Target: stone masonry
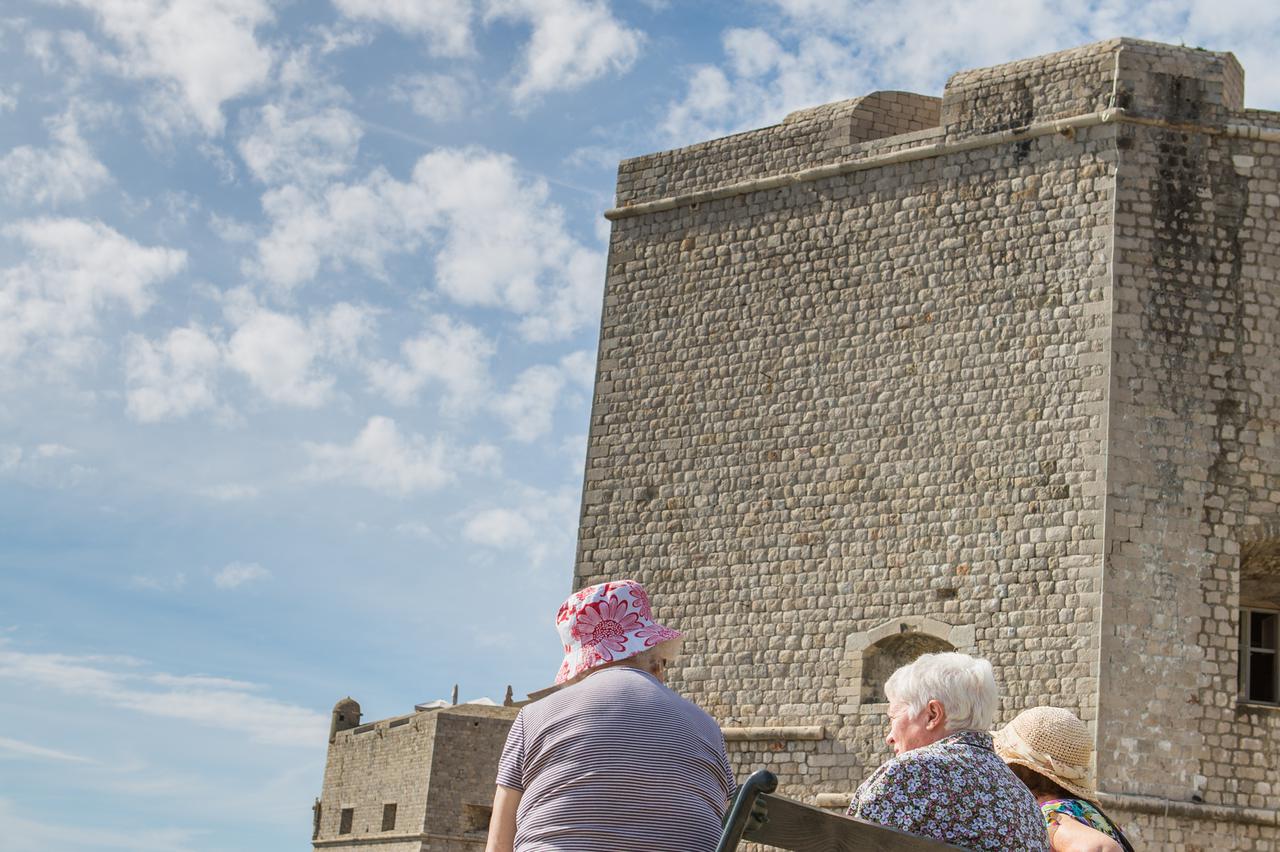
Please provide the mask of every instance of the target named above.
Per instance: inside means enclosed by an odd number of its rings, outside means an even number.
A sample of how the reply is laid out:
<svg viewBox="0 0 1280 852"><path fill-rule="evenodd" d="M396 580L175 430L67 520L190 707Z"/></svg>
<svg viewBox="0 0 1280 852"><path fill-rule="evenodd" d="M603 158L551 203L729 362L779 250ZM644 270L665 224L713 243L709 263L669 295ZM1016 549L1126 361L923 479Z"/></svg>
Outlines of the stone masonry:
<svg viewBox="0 0 1280 852"><path fill-rule="evenodd" d="M334 709L334 720L321 795L316 804L312 844L316 852L357 852L371 848L383 852L476 852L484 848L491 809L497 762L509 728L517 712L514 708L467 705L430 709L361 725L359 705L347 698Z"/></svg>
<svg viewBox="0 0 1280 852"><path fill-rule="evenodd" d="M1239 698L1239 606L1280 607L1280 115L1243 108L1243 71L1232 55L1120 39L951 77L940 99L890 91L792 114L780 125L623 162L619 168L574 586L630 575L648 584L658 616L689 633L673 684L722 721L740 775L764 765L780 774L782 794L835 806L885 757L883 676L921 651L956 648L989 657L1003 686L1002 721L1029 705L1070 706L1094 727L1102 799L1143 848L1203 850L1279 848L1280 708Z"/></svg>

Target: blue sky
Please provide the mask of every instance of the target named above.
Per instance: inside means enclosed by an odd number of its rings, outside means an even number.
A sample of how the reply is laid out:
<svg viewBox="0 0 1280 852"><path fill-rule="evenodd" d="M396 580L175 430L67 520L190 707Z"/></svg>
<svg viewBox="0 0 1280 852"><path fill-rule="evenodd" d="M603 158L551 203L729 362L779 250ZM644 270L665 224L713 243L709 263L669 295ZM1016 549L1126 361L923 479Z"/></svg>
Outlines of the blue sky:
<svg viewBox="0 0 1280 852"><path fill-rule="evenodd" d="M4 3L0 31L0 678L0 850L279 850L307 843L312 797L320 791L328 708L349 693L376 719L459 689L464 700L547 686L560 662L550 616L569 590L607 236L606 222L617 159L778 121L790 110L892 87L939 95L948 73L1124 34L1236 52L1245 67L1249 106L1280 108L1279 26L1274 2L1049 3L792 0L713 2L570 0L67 0L47 2Z"/></svg>

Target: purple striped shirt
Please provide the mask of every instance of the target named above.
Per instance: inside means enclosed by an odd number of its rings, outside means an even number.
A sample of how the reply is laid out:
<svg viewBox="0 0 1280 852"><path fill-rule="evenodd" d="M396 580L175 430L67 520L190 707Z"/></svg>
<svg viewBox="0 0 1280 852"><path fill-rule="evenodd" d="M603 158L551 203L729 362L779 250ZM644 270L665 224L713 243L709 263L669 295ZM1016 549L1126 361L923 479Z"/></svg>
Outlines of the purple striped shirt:
<svg viewBox="0 0 1280 852"><path fill-rule="evenodd" d="M719 727L709 715L640 669L620 666L607 668L523 708L513 724L498 766L497 784L523 792L517 813L515 852L559 852L563 850L635 852L697 852L716 848L727 801L737 790Z"/></svg>

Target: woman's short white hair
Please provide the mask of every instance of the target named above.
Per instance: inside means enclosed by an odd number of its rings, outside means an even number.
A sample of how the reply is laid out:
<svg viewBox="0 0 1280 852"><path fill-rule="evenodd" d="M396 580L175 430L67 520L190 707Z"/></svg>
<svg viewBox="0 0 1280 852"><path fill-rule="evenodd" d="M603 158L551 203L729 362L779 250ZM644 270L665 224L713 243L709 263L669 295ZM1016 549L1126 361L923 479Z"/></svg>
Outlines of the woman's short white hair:
<svg viewBox="0 0 1280 852"><path fill-rule="evenodd" d="M987 660L956 652L923 654L911 663L896 670L885 683L885 692L890 702L907 706L913 714L919 713L931 700L938 700L946 710L948 732L964 730L989 730L993 724L999 697L992 667Z"/></svg>

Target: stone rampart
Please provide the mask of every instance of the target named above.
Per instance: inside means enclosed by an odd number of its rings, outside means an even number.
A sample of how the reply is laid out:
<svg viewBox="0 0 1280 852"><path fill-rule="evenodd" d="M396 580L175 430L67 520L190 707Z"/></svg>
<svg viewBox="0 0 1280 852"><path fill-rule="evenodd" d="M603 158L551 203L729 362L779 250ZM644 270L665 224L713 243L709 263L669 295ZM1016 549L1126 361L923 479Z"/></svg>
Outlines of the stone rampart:
<svg viewBox="0 0 1280 852"><path fill-rule="evenodd" d="M854 101L806 111L795 122L623 163L613 225L574 585L632 575L649 585L659 615L689 632L684 663L672 681L730 727L822 727L824 739L732 742L739 772L769 765L790 794L837 801L885 758L883 704L868 699L885 665L923 649L963 646L991 659L1005 690L1001 718L1043 702L1073 708L1097 730L1101 787L1119 800L1144 847L1251 848L1272 844L1279 711L1238 700L1239 543L1280 519L1280 461L1276 432L1280 120L1243 106L1243 73L1233 56L1122 39L952 77L936 120L898 136L858 138L838 128ZM1232 836L1230 825L1250 825L1233 847L1204 840ZM1184 808L1155 814L1151 799Z"/></svg>

